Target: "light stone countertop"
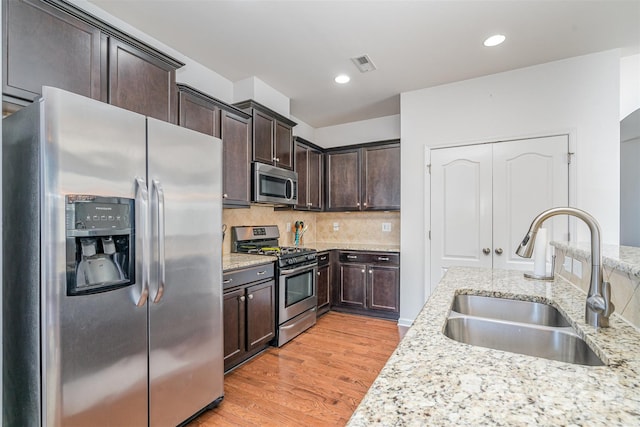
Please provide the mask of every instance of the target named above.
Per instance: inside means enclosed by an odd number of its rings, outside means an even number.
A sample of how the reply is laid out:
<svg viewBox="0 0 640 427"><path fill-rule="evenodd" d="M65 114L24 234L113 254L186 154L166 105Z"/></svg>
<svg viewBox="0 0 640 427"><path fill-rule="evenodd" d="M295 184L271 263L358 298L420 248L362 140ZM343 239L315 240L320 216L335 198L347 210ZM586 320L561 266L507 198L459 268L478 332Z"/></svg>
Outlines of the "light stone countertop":
<svg viewBox="0 0 640 427"><path fill-rule="evenodd" d="M400 245L371 244L349 243L316 242L305 246L321 251L334 250L334 249L341 250L356 250L361 251L400 252Z"/></svg>
<svg viewBox="0 0 640 427"><path fill-rule="evenodd" d="M431 296L373 384L348 423L352 426L436 426L525 425L548 426L566 425L619 426L640 425L640 332L615 314L610 317L611 328L596 330L584 323L585 294L562 278L556 278L554 283L524 279L522 272L467 268L451 268ZM454 296L460 293L502 296L551 303L567 316L576 329L608 366L582 366L464 344L445 337L442 332Z"/></svg>
<svg viewBox="0 0 640 427"><path fill-rule="evenodd" d="M640 279L640 248L636 247L609 245L601 245L603 262L603 266L618 270ZM552 241L550 244L556 248L564 250L566 254L574 258L590 262L591 254L591 245L587 242L573 243Z"/></svg>
<svg viewBox="0 0 640 427"><path fill-rule="evenodd" d="M225 272L233 270L271 263L272 263L278 259L274 256L239 253L238 253L228 253L223 255L222 261L223 271Z"/></svg>

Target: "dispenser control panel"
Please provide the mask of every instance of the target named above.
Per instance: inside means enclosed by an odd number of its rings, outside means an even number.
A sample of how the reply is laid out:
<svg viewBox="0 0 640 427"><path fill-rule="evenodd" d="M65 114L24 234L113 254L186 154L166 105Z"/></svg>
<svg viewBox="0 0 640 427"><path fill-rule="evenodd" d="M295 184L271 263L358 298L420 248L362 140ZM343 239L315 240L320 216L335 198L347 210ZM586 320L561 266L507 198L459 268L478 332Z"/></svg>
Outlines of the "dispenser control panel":
<svg viewBox="0 0 640 427"><path fill-rule="evenodd" d="M67 295L82 295L109 291L128 286L135 282L135 231L134 220L135 216L133 199L87 195L67 195L65 208L67 275Z"/></svg>

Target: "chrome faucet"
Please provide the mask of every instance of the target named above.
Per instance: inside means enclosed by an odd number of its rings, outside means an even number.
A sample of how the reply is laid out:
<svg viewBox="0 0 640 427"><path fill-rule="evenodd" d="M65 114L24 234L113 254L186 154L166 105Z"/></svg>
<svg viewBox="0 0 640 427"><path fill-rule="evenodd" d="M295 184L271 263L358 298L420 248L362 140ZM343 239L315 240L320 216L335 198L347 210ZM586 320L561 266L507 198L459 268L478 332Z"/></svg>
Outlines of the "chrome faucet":
<svg viewBox="0 0 640 427"><path fill-rule="evenodd" d="M544 211L534 218L527 234L516 251L517 255L529 259L532 255L537 231L545 220L555 215L571 215L581 219L588 225L591 233L591 271L590 284L585 307L585 322L594 327L609 327L609 316L613 313L615 308L611 300L611 290L610 283L603 280L601 246L600 237L601 233L599 225L595 218L585 211L569 207L556 207Z"/></svg>

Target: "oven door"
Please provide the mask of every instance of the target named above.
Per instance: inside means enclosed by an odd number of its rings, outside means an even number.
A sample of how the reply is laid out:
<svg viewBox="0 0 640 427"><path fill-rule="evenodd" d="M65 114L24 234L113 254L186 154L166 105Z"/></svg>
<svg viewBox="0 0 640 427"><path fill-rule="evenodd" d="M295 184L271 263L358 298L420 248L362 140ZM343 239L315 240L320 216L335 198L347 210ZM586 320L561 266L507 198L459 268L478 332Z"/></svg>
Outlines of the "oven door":
<svg viewBox="0 0 640 427"><path fill-rule="evenodd" d="M314 264L280 270L279 283L279 325L306 311L317 306L316 287L317 263Z"/></svg>

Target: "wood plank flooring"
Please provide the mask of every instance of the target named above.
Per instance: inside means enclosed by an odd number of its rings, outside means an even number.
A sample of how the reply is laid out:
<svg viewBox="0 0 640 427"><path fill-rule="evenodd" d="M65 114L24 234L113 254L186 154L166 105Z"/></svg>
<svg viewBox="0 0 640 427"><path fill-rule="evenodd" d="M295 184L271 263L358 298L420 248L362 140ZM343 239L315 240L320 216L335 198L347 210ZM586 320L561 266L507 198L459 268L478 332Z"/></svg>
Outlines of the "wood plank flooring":
<svg viewBox="0 0 640 427"><path fill-rule="evenodd" d="M396 322L334 312L330 312L320 318L315 326L281 348L270 348L265 352L225 376L225 398L219 407L205 413L190 423L188 427L239 426L340 426L346 423L400 340L400 333Z"/></svg>

